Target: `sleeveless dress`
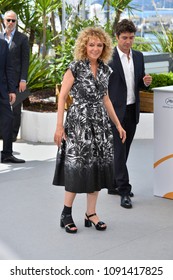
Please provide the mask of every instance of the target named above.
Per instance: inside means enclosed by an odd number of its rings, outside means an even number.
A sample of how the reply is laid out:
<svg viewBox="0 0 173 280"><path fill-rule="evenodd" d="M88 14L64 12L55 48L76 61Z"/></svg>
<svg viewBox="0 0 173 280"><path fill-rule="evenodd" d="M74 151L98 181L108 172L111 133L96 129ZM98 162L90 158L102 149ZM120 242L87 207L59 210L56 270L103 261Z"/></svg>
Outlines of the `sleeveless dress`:
<svg viewBox="0 0 173 280"><path fill-rule="evenodd" d="M95 191L99 191L103 188L111 188L113 185L113 164L113 137L109 118L103 103L103 96L107 94L108 84L109 77L112 71L110 67L99 60L99 65L96 79L93 75L90 66L89 60L83 61L72 61L68 67L71 70L75 80L70 93L73 98L73 103L70 107L67 112L65 123L65 132L67 136L67 140L62 142L61 146L58 150L57 154L55 172L53 181L53 185L58 185L65 186L66 191L77 193L90 193Z"/></svg>

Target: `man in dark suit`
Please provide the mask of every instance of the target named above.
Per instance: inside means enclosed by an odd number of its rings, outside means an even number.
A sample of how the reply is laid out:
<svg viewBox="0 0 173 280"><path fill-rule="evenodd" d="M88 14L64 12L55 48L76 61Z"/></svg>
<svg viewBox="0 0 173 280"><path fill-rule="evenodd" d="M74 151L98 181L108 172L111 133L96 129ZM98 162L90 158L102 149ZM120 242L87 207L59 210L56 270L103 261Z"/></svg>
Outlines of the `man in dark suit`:
<svg viewBox="0 0 173 280"><path fill-rule="evenodd" d="M114 146L115 182L114 188L108 190L108 194L119 194L121 197L121 206L125 208L132 208L131 198L134 194L130 191L132 187L129 182L129 176L127 166L127 161L131 144L135 135L136 127L139 121L140 107L139 92L140 88L148 87L151 83L152 79L150 75L145 75L144 62L143 54L138 51L132 50L132 45L134 41L136 31L136 28L132 21L125 19L117 23L116 32L117 46L114 51L113 57L110 65L113 70L113 72L110 77L109 84L109 95L117 115L123 127L126 131L126 140L123 145L119 136L116 127L112 125L114 140Z"/></svg>
<svg viewBox="0 0 173 280"><path fill-rule="evenodd" d="M23 92L26 90L27 78L28 71L29 65L29 44L28 39L26 35L16 30L17 20L17 16L15 12L13 11L7 11L4 15L4 21L5 29L4 33L0 33L0 38L4 39L8 42L11 60L14 68L14 79L16 88L19 92ZM14 118L13 123L13 141L16 141L17 136L19 131L21 120L21 103L18 104L18 105L13 108L13 114Z"/></svg>
<svg viewBox="0 0 173 280"><path fill-rule="evenodd" d="M2 122L2 133L3 145L3 149L1 153L1 162L4 163L24 163L25 161L21 159L18 159L12 155L12 132L13 116L11 108L11 105L15 102L16 96L15 92L16 90L15 84L13 78L14 73L13 72L13 68L10 60L9 53L8 45L6 41L1 39L0 40L0 118Z"/></svg>

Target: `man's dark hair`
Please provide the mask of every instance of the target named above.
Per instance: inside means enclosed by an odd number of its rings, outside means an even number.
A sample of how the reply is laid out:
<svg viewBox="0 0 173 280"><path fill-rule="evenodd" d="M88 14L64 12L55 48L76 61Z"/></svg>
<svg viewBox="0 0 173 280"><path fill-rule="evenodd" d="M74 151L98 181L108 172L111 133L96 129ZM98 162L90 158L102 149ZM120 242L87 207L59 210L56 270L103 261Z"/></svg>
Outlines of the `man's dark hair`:
<svg viewBox="0 0 173 280"><path fill-rule="evenodd" d="M123 19L122 21L118 22L117 26L116 27L116 35L119 37L120 34L123 33L127 32L132 33L136 33L137 29L132 21L127 19Z"/></svg>

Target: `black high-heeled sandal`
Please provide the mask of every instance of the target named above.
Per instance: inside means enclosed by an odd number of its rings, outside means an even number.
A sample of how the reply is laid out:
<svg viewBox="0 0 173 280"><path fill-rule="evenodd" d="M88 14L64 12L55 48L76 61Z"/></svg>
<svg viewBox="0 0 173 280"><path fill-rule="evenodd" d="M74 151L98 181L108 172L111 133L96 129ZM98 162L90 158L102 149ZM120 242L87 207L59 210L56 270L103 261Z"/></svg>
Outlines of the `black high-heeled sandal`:
<svg viewBox="0 0 173 280"><path fill-rule="evenodd" d="M62 212L60 222L60 226L63 228L64 227L67 233L76 233L77 231L76 225L75 225L72 217L71 214L67 214L63 213ZM76 229L73 229L74 228Z"/></svg>
<svg viewBox="0 0 173 280"><path fill-rule="evenodd" d="M96 213L89 215L88 216L86 212L85 215L86 215L85 222L85 227L91 227L93 223L94 227L95 225L96 230L100 230L101 231L106 229L107 227L105 223L101 221L100 221L96 224L92 221L90 219L91 217L96 216Z"/></svg>

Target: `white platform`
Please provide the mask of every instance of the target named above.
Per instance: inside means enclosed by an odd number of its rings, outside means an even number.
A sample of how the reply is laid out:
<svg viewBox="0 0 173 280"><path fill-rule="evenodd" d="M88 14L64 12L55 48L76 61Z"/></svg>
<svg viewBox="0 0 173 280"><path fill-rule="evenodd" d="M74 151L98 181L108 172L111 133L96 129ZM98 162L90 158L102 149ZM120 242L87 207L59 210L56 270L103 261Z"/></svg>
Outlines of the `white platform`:
<svg viewBox="0 0 173 280"><path fill-rule="evenodd" d="M55 113L42 113L26 111L23 111L22 114L21 128L20 135L21 139L28 141L44 143L52 143L56 126L56 122L57 114ZM135 139L152 139L154 138L153 117L153 113L141 113L140 116L140 120L136 130Z"/></svg>
<svg viewBox="0 0 173 280"><path fill-rule="evenodd" d="M48 143L52 143L54 140L54 131L55 133L57 114L55 113L46 113L27 111L23 110L22 112L21 127L21 138L24 140L33 142Z"/></svg>

